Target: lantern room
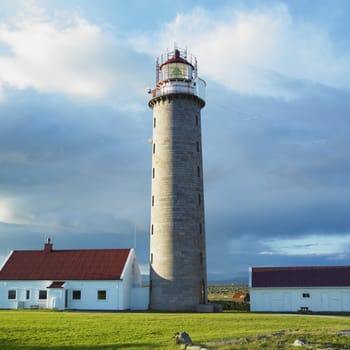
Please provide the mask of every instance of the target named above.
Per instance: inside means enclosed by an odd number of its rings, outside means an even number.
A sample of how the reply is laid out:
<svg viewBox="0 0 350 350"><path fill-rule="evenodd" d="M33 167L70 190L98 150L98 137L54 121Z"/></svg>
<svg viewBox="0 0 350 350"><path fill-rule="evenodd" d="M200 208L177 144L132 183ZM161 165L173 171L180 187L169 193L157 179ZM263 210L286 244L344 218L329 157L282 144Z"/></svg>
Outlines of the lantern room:
<svg viewBox="0 0 350 350"><path fill-rule="evenodd" d="M166 61L158 65L157 83L162 82L169 80L175 80L190 81L194 78L193 75L196 70L194 65L187 60L187 55L186 51L181 52L179 49L175 49L174 52L168 53L164 58L164 54L160 59L162 60L166 57Z"/></svg>
<svg viewBox="0 0 350 350"><path fill-rule="evenodd" d="M150 88L149 93L152 94L152 99L161 96L172 94L180 94L193 95L198 97L202 100L203 106L205 103L205 89L206 85L204 80L200 79L197 74L197 61L195 57L187 54L187 50L180 49L175 47L174 51L169 51L159 57L156 64L156 88L152 90Z"/></svg>

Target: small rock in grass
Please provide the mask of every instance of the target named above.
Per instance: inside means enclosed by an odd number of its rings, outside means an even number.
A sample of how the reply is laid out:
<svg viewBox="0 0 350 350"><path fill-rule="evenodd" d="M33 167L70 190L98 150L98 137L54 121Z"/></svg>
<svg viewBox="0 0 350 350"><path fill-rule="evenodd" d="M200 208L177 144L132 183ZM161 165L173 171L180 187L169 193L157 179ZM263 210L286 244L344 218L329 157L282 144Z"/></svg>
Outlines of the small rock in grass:
<svg viewBox="0 0 350 350"><path fill-rule="evenodd" d="M308 343L304 340L302 339L296 339L292 345L295 346L300 346L298 347L302 346L304 346Z"/></svg>

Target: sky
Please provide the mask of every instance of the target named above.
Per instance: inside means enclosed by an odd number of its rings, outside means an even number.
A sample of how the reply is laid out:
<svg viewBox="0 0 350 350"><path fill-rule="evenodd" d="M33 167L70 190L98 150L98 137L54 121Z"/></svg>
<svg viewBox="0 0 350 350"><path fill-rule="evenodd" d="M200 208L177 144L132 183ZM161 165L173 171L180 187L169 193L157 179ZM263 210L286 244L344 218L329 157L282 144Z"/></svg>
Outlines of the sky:
<svg viewBox="0 0 350 350"><path fill-rule="evenodd" d="M147 88L155 86L155 62L157 57L176 45L195 55L198 61L198 75L207 82L206 105L202 111L202 124L208 281L247 282L249 266L350 265L350 28L348 24L350 2L346 0L231 1L160 0L156 2L129 0L0 0L0 266L11 250L42 249L46 239L51 237L55 249L135 248L143 274L148 274L151 174L152 111L148 106Z"/></svg>

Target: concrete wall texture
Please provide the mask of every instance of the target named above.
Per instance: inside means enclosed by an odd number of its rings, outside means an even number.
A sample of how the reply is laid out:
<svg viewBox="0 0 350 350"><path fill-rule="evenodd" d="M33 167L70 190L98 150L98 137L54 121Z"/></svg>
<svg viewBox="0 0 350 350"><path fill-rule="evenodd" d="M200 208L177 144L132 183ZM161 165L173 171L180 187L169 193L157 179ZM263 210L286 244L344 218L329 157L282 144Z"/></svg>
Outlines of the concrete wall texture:
<svg viewBox="0 0 350 350"><path fill-rule="evenodd" d="M204 105L203 101L195 95L183 94L167 94L150 99L149 105L153 110L152 172L150 247L150 308L154 310L185 311L195 311L198 304L205 304L207 300L206 259L204 209L202 152L201 135L201 109Z"/></svg>

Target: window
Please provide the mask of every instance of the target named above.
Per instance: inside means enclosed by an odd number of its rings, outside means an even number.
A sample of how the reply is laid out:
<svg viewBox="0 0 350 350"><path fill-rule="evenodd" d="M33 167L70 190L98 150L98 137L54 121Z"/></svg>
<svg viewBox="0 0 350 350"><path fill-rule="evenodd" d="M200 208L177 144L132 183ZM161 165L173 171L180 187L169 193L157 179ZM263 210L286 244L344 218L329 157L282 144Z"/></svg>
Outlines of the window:
<svg viewBox="0 0 350 350"><path fill-rule="evenodd" d="M152 223L151 228L151 233L153 236L154 232L154 226Z"/></svg>
<svg viewBox="0 0 350 350"><path fill-rule="evenodd" d="M106 295L107 297L106 290L98 290L97 293L97 299L100 300L106 300Z"/></svg>
<svg viewBox="0 0 350 350"><path fill-rule="evenodd" d="M72 293L72 299L75 300L81 300L81 291L79 290L73 290Z"/></svg>
<svg viewBox="0 0 350 350"><path fill-rule="evenodd" d="M206 295L206 285L204 280L202 280L201 287L201 303L206 303L207 301L205 297Z"/></svg>
<svg viewBox="0 0 350 350"><path fill-rule="evenodd" d="M26 290L26 300L29 300L30 298L30 290Z"/></svg>
<svg viewBox="0 0 350 350"><path fill-rule="evenodd" d="M200 256L200 263L202 266L203 262L203 254L201 251Z"/></svg>
<svg viewBox="0 0 350 350"><path fill-rule="evenodd" d="M200 222L199 227L199 234L202 234L202 225Z"/></svg>
<svg viewBox="0 0 350 350"><path fill-rule="evenodd" d="M310 294L308 293L303 293L302 296L304 298L310 298Z"/></svg>
<svg viewBox="0 0 350 350"><path fill-rule="evenodd" d="M45 290L39 290L39 300L46 300L47 298L47 291Z"/></svg>
<svg viewBox="0 0 350 350"><path fill-rule="evenodd" d="M198 194L198 205L201 206L201 196L202 195Z"/></svg>
<svg viewBox="0 0 350 350"><path fill-rule="evenodd" d="M8 290L8 299L11 300L15 300L16 298L16 290Z"/></svg>
<svg viewBox="0 0 350 350"><path fill-rule="evenodd" d="M153 121L153 127L156 128L156 118L154 118Z"/></svg>
<svg viewBox="0 0 350 350"><path fill-rule="evenodd" d="M151 262L150 260L151 266L153 263L153 253L151 253L151 260L150 258Z"/></svg>
<svg viewBox="0 0 350 350"><path fill-rule="evenodd" d="M154 196L152 194L152 208L154 205Z"/></svg>
<svg viewBox="0 0 350 350"><path fill-rule="evenodd" d="M155 176L155 168L153 168L152 171L152 177L154 180Z"/></svg>
<svg viewBox="0 0 350 350"><path fill-rule="evenodd" d="M153 154L155 154L155 144L153 142Z"/></svg>
<svg viewBox="0 0 350 350"><path fill-rule="evenodd" d="M200 177L200 168L201 167L197 166L197 176Z"/></svg>
<svg viewBox="0 0 350 350"><path fill-rule="evenodd" d="M199 119L197 114L195 117L195 123L197 127L199 124Z"/></svg>
<svg viewBox="0 0 350 350"><path fill-rule="evenodd" d="M196 145L196 149L198 153L200 150L199 142L197 140Z"/></svg>

